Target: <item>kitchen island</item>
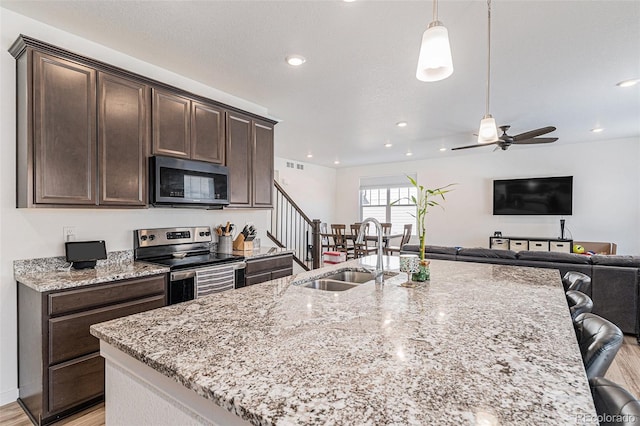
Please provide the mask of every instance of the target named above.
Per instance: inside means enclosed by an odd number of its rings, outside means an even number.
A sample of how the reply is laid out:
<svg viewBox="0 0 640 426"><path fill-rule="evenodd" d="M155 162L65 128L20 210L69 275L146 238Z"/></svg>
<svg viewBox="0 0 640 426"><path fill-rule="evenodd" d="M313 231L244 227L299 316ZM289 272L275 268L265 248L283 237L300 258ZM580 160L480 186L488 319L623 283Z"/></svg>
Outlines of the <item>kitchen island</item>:
<svg viewBox="0 0 640 426"><path fill-rule="evenodd" d="M438 261L431 262L431 281L416 288L402 288L406 273L385 280L385 284L366 283L343 292L328 292L298 286L303 281L349 267L358 268L375 266L374 256L134 315L90 327L93 335L101 339L101 354L106 358L106 424L368 424L458 425L463 424L598 424L559 274L554 270L485 264ZM398 270L398 257L385 257L385 270Z"/></svg>

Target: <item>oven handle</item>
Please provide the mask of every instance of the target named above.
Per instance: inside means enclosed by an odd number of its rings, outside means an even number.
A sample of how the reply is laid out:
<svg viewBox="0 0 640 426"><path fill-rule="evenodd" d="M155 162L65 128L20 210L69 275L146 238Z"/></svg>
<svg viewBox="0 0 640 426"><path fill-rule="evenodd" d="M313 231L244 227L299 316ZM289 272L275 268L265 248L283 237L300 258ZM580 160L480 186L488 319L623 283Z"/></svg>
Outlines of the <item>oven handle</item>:
<svg viewBox="0 0 640 426"><path fill-rule="evenodd" d="M177 281L191 278L195 277L195 270L190 270L188 271L184 271L172 272L170 276L170 281Z"/></svg>
<svg viewBox="0 0 640 426"><path fill-rule="evenodd" d="M187 279L195 277L197 269L215 269L214 268L203 266L204 267L197 268L181 271L172 272L170 276L170 281L175 281ZM234 270L245 269L246 265L246 262L235 262L231 264L234 266ZM222 267L230 265L228 264L223 264L219 266Z"/></svg>

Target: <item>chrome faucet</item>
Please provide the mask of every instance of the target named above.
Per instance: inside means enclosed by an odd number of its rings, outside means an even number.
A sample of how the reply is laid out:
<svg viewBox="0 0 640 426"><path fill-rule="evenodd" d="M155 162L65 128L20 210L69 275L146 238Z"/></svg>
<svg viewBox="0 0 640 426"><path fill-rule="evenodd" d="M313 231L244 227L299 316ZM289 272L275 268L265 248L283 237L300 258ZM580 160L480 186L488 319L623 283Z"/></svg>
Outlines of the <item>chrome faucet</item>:
<svg viewBox="0 0 640 426"><path fill-rule="evenodd" d="M376 283L382 283L384 271L383 266L383 245L382 241L383 232L382 227L380 223L377 219L369 217L363 220L360 227L355 243L358 244L363 244L365 237L365 230L368 223L370 222L374 223L376 229L377 235L377 239L378 249L376 267L374 274Z"/></svg>

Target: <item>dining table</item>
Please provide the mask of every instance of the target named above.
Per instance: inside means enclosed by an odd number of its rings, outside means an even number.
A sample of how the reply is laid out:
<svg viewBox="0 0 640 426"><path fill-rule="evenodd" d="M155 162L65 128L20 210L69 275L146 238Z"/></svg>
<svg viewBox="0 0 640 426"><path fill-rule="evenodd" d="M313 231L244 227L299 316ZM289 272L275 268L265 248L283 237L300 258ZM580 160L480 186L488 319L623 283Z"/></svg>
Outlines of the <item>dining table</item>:
<svg viewBox="0 0 640 426"><path fill-rule="evenodd" d="M395 238L401 238L404 234L383 234L382 238L383 244L385 248L389 246L389 241ZM345 239L351 241L355 241L357 235L352 234L347 232L344 236ZM320 233L321 238L329 238L333 239L335 234L331 233ZM366 235L366 240L369 241L375 241L379 240L377 235Z"/></svg>

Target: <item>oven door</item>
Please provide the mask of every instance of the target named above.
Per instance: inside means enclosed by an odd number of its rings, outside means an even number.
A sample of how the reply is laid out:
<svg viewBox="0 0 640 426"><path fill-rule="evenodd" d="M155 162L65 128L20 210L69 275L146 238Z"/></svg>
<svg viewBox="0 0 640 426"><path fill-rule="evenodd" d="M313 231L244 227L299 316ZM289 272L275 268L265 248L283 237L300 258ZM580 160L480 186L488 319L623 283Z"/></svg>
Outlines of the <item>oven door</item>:
<svg viewBox="0 0 640 426"><path fill-rule="evenodd" d="M194 299L195 295L195 280L196 274L194 270L188 270L184 271L179 271L170 273L169 294L169 304L174 304L183 302Z"/></svg>
<svg viewBox="0 0 640 426"><path fill-rule="evenodd" d="M245 262L234 262L213 266L208 266L172 272L170 278L169 304L173 304L195 299L196 298L233 289L244 285L244 276Z"/></svg>

